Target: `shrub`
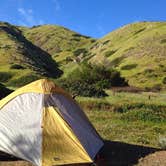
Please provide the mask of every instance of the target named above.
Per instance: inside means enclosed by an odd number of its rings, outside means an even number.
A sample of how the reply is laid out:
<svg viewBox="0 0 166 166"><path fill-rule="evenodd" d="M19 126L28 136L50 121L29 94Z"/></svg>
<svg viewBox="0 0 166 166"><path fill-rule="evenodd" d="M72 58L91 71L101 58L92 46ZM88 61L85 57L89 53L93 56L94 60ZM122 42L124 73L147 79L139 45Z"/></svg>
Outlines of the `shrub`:
<svg viewBox="0 0 166 166"><path fill-rule="evenodd" d="M18 64L14 64L12 65L11 65L10 69L24 69L26 68Z"/></svg>
<svg viewBox="0 0 166 166"><path fill-rule="evenodd" d="M84 48L80 48L78 49L73 52L74 56L79 56L81 53L86 54L87 54L87 50Z"/></svg>
<svg viewBox="0 0 166 166"><path fill-rule="evenodd" d="M66 62L70 62L74 60L70 57L66 57Z"/></svg>
<svg viewBox="0 0 166 166"><path fill-rule="evenodd" d="M121 70L130 70L134 68L136 68L137 64L127 64L129 65L125 65L121 67Z"/></svg>
<svg viewBox="0 0 166 166"><path fill-rule="evenodd" d="M70 73L67 77L67 78L59 81L60 86L61 86L67 90L72 93L76 93L81 96L87 96L91 97L93 96L97 97L106 96L103 89L108 88L109 88L112 86L122 86L127 84L124 78L121 77L119 72L118 72L114 70L108 70L103 67L97 66L92 66L88 64L82 64L81 66Z"/></svg>
<svg viewBox="0 0 166 166"><path fill-rule="evenodd" d="M163 39L159 42L162 44L166 43L166 39Z"/></svg>
<svg viewBox="0 0 166 166"><path fill-rule="evenodd" d="M97 41L95 39L91 39L91 43L93 43Z"/></svg>
<svg viewBox="0 0 166 166"><path fill-rule="evenodd" d="M80 38L73 38L70 40L79 41L82 39Z"/></svg>
<svg viewBox="0 0 166 166"><path fill-rule="evenodd" d="M165 84L166 84L166 78L165 76L162 80L162 83Z"/></svg>
<svg viewBox="0 0 166 166"><path fill-rule="evenodd" d="M111 61L111 66L115 67L119 65L123 60L124 58L125 60L125 56L124 55L120 57L118 57L116 58Z"/></svg>
<svg viewBox="0 0 166 166"><path fill-rule="evenodd" d="M106 57L108 57L115 53L117 50L109 50L111 51L106 51L105 54Z"/></svg>
<svg viewBox="0 0 166 166"><path fill-rule="evenodd" d="M109 40L107 40L103 42L103 45L107 44L111 41Z"/></svg>
<svg viewBox="0 0 166 166"><path fill-rule="evenodd" d="M96 88L95 85L86 83L87 82L77 81L73 82L72 80L68 79L64 80L60 80L60 84L59 82L60 86L61 86L69 92L74 95L77 95L87 97L100 97L107 96L105 92L101 89Z"/></svg>
<svg viewBox="0 0 166 166"><path fill-rule="evenodd" d="M5 82L12 78L12 74L7 72L0 72L0 82Z"/></svg>
<svg viewBox="0 0 166 166"><path fill-rule="evenodd" d="M82 37L82 35L80 34L72 34L72 36L77 37Z"/></svg>
<svg viewBox="0 0 166 166"><path fill-rule="evenodd" d="M157 110L146 108L148 109L142 108L141 109L137 109L128 111L124 113L122 113L121 118L121 119L129 121L135 121L139 120L143 121L147 121L156 123L163 122L165 123L166 121L165 113L165 109L161 109Z"/></svg>
<svg viewBox="0 0 166 166"><path fill-rule="evenodd" d="M135 47L130 47L126 49L125 48L124 52L127 52L131 50L135 49Z"/></svg>
<svg viewBox="0 0 166 166"><path fill-rule="evenodd" d="M114 72L113 70L110 77L111 85L112 86L127 86L128 84L126 80L124 79L126 78L121 77L120 72L114 70Z"/></svg>
<svg viewBox="0 0 166 166"><path fill-rule="evenodd" d="M145 75L146 74L153 73L154 71L154 69L150 69L148 68L144 70Z"/></svg>
<svg viewBox="0 0 166 166"><path fill-rule="evenodd" d="M143 28L139 30L134 33L135 36L137 34L140 33L146 29L147 28Z"/></svg>

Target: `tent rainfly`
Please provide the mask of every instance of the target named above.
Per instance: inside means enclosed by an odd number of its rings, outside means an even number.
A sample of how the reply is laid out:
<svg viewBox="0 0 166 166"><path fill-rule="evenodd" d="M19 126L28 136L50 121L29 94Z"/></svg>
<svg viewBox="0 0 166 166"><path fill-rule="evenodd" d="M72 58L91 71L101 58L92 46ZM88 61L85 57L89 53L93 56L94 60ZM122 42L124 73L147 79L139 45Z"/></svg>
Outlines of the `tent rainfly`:
<svg viewBox="0 0 166 166"><path fill-rule="evenodd" d="M42 79L29 84L15 91L0 101L0 151L7 153L28 161L37 166L46 166L61 165L79 163L92 163L97 153L103 145L103 141L98 134L83 112L70 95L50 81L45 79Z"/></svg>

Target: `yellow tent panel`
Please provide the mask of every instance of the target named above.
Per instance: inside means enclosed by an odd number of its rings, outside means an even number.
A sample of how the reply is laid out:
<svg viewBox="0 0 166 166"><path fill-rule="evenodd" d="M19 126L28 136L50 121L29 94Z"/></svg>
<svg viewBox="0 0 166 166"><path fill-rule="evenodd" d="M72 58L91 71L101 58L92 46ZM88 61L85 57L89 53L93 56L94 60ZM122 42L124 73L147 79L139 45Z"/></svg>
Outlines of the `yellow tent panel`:
<svg viewBox="0 0 166 166"><path fill-rule="evenodd" d="M43 141L42 145L43 147L42 156L43 156L42 160L42 164L46 166L55 165L62 165L70 163L91 163L92 161L87 153L69 126L62 118L57 112L55 108L51 107L49 107L44 109L43 116Z"/></svg>

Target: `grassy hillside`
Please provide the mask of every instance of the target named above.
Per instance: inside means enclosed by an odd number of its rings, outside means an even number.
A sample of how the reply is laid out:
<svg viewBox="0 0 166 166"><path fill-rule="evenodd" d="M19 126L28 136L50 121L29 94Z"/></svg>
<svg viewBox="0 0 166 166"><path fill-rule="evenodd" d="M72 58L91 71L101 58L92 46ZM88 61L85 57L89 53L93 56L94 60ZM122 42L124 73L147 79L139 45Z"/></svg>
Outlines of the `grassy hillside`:
<svg viewBox="0 0 166 166"><path fill-rule="evenodd" d="M141 87L154 87L158 88L162 87L166 87L166 77L165 79L166 71L166 22L141 22L127 25L119 29L114 31L100 39L95 43L91 46L89 55L88 57L92 63L102 64L108 67L115 67L121 71L122 75L126 77L129 81L129 84L134 86Z"/></svg>
<svg viewBox="0 0 166 166"><path fill-rule="evenodd" d="M98 40L78 34L63 27L50 25L39 26L30 28L13 26L6 23L0 23L0 84L0 97L3 97L12 91L4 86L16 88L41 77L57 78L61 73L60 67L64 73L60 78L62 84L65 78L71 82L74 71L82 70L81 65L83 61L87 61L93 64L99 64L109 68L115 68L121 72L123 76L127 78L130 85L145 88L166 88L166 22L141 22L127 25L113 32ZM158 148L165 148L166 128L166 96L163 91L162 93L142 92L139 88L135 88L139 93L118 92L118 87L111 90L105 90L108 96L100 98L92 98L78 96L75 98L79 103L103 139L114 141L118 141L124 147L125 143L132 144L136 144L142 146L150 146ZM84 72L88 77L83 76L85 81L100 73L96 73L92 70ZM116 146L116 150L120 156L124 156L124 150ZM111 155L110 159L116 158L117 154L114 154L112 146L109 151ZM130 151L128 145L126 150L133 154L140 151L138 150ZM132 157L126 153L127 158L132 158ZM88 82L88 85L92 85L92 82ZM81 85L80 91L84 90ZM107 73L104 70L103 76ZM53 81L58 83L58 79ZM79 76L75 74L77 79Z"/></svg>
<svg viewBox="0 0 166 166"><path fill-rule="evenodd" d="M20 86L24 84L25 83L30 82L41 77L51 77L55 78L59 76L61 73L56 63L47 52L44 51L40 48L34 45L30 42L22 35L21 31L14 26L11 25L7 23L0 23L0 82L4 83L10 86Z"/></svg>
<svg viewBox="0 0 166 166"><path fill-rule="evenodd" d="M60 72L56 63L57 61L60 69L64 71L64 77L73 70L80 66L83 60L87 60L93 64L101 64L108 68L115 68L121 72L122 76L126 78L130 85L143 88L166 89L166 33L166 22L142 22L138 23L130 24L112 32L102 38L97 40L77 33L63 27L55 25L49 25L35 26L31 28L14 26L6 23L1 23L0 26L0 65L1 78L0 82L10 85L17 84L22 76L25 82L34 80L37 76L57 77L60 73ZM21 67L17 66L21 64ZM31 79L31 75L33 75Z"/></svg>
<svg viewBox="0 0 166 166"><path fill-rule="evenodd" d="M25 37L29 40L36 45L49 53L56 61L64 63L67 62L65 61L70 62L77 58L77 57L81 52L86 53L86 48L91 45L91 43L95 42L96 40L90 37L81 35L66 28L60 26L54 25L43 25L41 26L37 26L30 28L26 28L20 27L20 28L23 32Z"/></svg>

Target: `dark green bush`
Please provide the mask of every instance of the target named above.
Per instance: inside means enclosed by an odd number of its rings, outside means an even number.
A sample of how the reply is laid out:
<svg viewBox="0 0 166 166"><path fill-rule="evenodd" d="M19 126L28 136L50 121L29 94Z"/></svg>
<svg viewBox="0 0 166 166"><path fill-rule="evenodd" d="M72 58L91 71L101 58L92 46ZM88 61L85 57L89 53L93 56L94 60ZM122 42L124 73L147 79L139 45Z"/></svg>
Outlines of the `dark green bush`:
<svg viewBox="0 0 166 166"><path fill-rule="evenodd" d="M129 121L135 121L139 120L144 121L149 121L158 123L159 122L166 122L166 119L165 110L160 110L146 109L143 109L139 110L132 110L128 112L124 113L121 115L121 119Z"/></svg>
<svg viewBox="0 0 166 166"><path fill-rule="evenodd" d="M134 33L135 36L137 34L140 33L146 29L147 28L143 28L139 30Z"/></svg>
<svg viewBox="0 0 166 166"><path fill-rule="evenodd" d="M107 40L103 42L103 45L107 44L111 41L109 40Z"/></svg>
<svg viewBox="0 0 166 166"><path fill-rule="evenodd" d="M118 57L112 60L111 62L111 66L115 67L119 65L123 60L124 58L125 60L125 56L120 56L122 57Z"/></svg>
<svg viewBox="0 0 166 166"><path fill-rule="evenodd" d="M166 78L165 76L162 80L162 83L165 84L166 84Z"/></svg>
<svg viewBox="0 0 166 166"><path fill-rule="evenodd" d="M82 39L80 38L73 38L70 40L79 41Z"/></svg>
<svg viewBox="0 0 166 166"><path fill-rule="evenodd" d="M111 86L127 86L128 84L126 80L124 79L126 78L121 77L120 72L113 70L110 76Z"/></svg>
<svg viewBox="0 0 166 166"><path fill-rule="evenodd" d="M146 74L153 73L154 71L154 69L150 69L148 68L144 70L145 75Z"/></svg>
<svg viewBox="0 0 166 166"><path fill-rule="evenodd" d="M67 90L71 93L76 93L81 96L89 96L89 97L93 96L97 97L106 96L103 89L108 88L109 88L112 86L120 86L127 85L125 79L120 76L120 73L114 70L108 70L103 67L98 66L94 66L87 64L83 64L80 66L81 67L74 70L74 71L69 74L67 78L59 81L60 86L61 86Z"/></svg>
<svg viewBox="0 0 166 166"><path fill-rule="evenodd" d="M12 74L7 72L0 72L0 82L5 82L12 78Z"/></svg>
<svg viewBox="0 0 166 166"><path fill-rule="evenodd" d="M81 53L86 54L87 54L87 52L86 48L80 48L78 49L73 52L74 56L79 56Z"/></svg>
<svg viewBox="0 0 166 166"><path fill-rule="evenodd" d="M121 70L130 70L137 67L137 64L127 64L129 65L125 65L121 67Z"/></svg>
<svg viewBox="0 0 166 166"><path fill-rule="evenodd" d="M95 39L91 39L91 43L93 43L97 41Z"/></svg>
<svg viewBox="0 0 166 166"><path fill-rule="evenodd" d="M66 62L70 62L74 60L70 57L66 57Z"/></svg>
<svg viewBox="0 0 166 166"><path fill-rule="evenodd" d="M72 34L72 36L77 37L82 37L82 35L80 34Z"/></svg>
<svg viewBox="0 0 166 166"><path fill-rule="evenodd" d="M24 69L26 68L18 64L14 64L12 65L11 65L10 69Z"/></svg>
<svg viewBox="0 0 166 166"><path fill-rule="evenodd" d="M159 42L162 44L166 43L166 39L163 39Z"/></svg>
<svg viewBox="0 0 166 166"><path fill-rule="evenodd" d="M127 52L131 50L135 49L135 47L130 47L126 49L125 48L124 52Z"/></svg>
<svg viewBox="0 0 166 166"><path fill-rule="evenodd" d="M115 53L117 50L109 50L111 51L106 51L105 54L106 57L108 57Z"/></svg>
<svg viewBox="0 0 166 166"><path fill-rule="evenodd" d="M67 80L61 80L61 83L59 83L61 87L62 87L72 94L75 95L77 95L87 97L100 97L107 96L107 94L101 89L96 88L95 85L86 83L87 82L77 81L73 82L73 81L69 79Z"/></svg>

